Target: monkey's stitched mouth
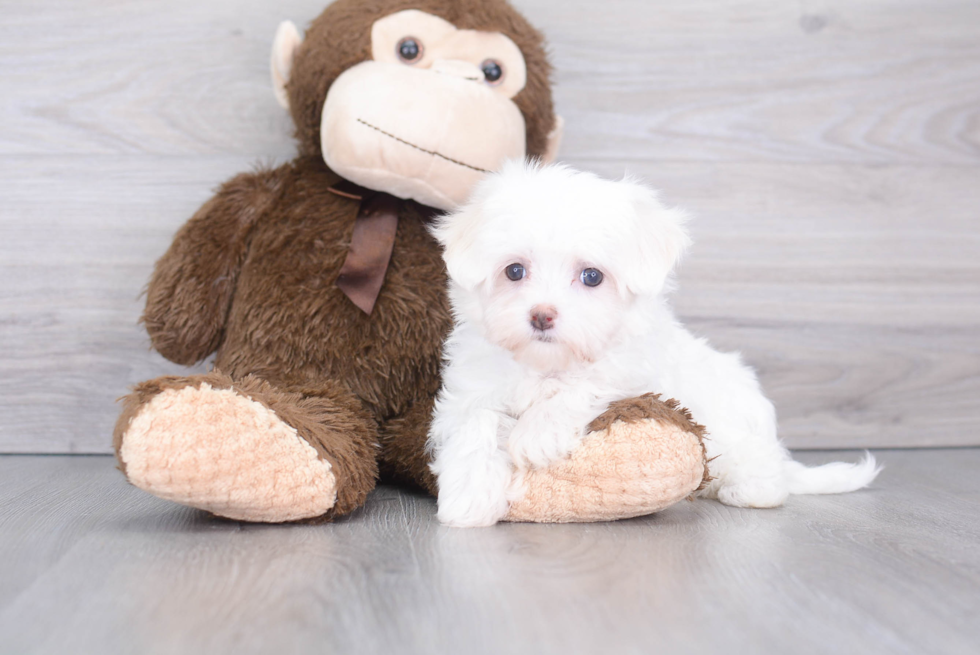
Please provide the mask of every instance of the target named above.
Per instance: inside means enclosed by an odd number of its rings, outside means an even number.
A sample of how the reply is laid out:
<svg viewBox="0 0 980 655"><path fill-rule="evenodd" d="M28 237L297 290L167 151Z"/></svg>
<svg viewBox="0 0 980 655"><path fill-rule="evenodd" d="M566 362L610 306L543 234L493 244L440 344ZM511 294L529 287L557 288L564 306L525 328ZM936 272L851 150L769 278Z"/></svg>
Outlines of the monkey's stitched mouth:
<svg viewBox="0 0 980 655"><path fill-rule="evenodd" d="M435 151L428 150L417 145L409 142L381 129L381 128L367 122L360 118L356 118L357 122L362 124L398 142L418 150L424 153L437 157L454 164L482 173L489 173L490 171L470 165L460 161L453 159Z"/></svg>

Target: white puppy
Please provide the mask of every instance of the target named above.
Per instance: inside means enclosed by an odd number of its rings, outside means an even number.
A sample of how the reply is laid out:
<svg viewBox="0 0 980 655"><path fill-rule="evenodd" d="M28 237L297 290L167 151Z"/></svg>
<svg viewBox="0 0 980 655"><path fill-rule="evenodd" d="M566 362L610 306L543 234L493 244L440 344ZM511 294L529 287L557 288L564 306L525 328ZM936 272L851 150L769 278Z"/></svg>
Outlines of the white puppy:
<svg viewBox="0 0 980 655"><path fill-rule="evenodd" d="M835 463L811 469L793 461L777 439L774 407L761 391L755 373L734 354L720 353L682 328L663 297L675 264L689 245L683 212L664 207L650 190L632 181L613 182L563 167L514 164L482 181L467 205L440 220L433 231L444 247L456 325L446 344L447 365L428 441L438 482L438 519L454 526L491 526L506 514L509 502L519 495L522 469L545 466L570 454L588 426L612 401L654 392L679 400L708 430L707 448L714 480L702 493L742 508L781 506L788 494L848 492L868 485L879 472L870 454L858 465Z"/></svg>

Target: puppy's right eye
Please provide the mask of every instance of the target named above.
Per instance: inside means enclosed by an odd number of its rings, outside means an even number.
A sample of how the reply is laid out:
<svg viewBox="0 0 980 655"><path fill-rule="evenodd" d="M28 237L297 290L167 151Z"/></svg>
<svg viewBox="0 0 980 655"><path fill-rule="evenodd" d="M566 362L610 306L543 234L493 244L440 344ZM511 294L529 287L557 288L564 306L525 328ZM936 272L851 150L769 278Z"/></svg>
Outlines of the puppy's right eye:
<svg viewBox="0 0 980 655"><path fill-rule="evenodd" d="M602 272L594 268L587 268L582 271L580 278L584 285L590 287L595 287L601 284L603 280L603 276Z"/></svg>
<svg viewBox="0 0 980 655"><path fill-rule="evenodd" d="M517 281L525 277L526 271L523 265L518 263L514 263L507 266L505 270L506 277L512 281Z"/></svg>

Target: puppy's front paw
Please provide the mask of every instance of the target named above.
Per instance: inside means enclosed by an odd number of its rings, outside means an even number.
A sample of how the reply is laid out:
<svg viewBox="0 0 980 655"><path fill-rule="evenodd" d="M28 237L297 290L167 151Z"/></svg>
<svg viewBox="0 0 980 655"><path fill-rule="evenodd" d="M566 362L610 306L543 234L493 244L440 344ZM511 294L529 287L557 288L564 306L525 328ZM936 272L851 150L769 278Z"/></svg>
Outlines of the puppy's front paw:
<svg viewBox="0 0 980 655"><path fill-rule="evenodd" d="M546 468L552 463L568 456L582 437L581 428L569 423L552 420L545 416L529 413L519 419L508 439L508 453L519 468Z"/></svg>
<svg viewBox="0 0 980 655"><path fill-rule="evenodd" d="M440 492L438 499L437 519L445 525L453 527L486 527L494 525L507 513L509 505L504 494L474 493L450 496Z"/></svg>
<svg viewBox="0 0 980 655"><path fill-rule="evenodd" d="M439 490L437 519L444 524L457 527L481 527L493 525L505 515L509 508L507 492L512 476L512 467L504 454L498 451L494 458L490 461L467 466L465 462L458 462L449 471L443 470L438 479Z"/></svg>

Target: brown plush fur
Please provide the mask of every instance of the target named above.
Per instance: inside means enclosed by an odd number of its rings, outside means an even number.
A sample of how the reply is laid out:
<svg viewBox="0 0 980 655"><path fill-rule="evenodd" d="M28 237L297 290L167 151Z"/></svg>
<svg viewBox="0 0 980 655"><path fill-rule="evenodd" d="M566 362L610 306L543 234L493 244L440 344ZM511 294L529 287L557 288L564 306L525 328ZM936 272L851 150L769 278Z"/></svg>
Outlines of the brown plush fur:
<svg viewBox="0 0 980 655"><path fill-rule="evenodd" d="M434 404L434 395L418 399L410 410L403 415L386 423L380 431L380 441L384 455L381 464L381 474L384 479L417 486L436 496L437 490L436 478L429 468L430 459L426 451L426 441Z"/></svg>
<svg viewBox="0 0 980 655"><path fill-rule="evenodd" d="M273 171L256 174L241 174L226 183L178 232L167 254L157 262L152 279L147 289L147 305L142 319L155 347L162 355L179 364L190 365L213 353L220 343L239 272L246 253L249 231L254 224L280 196L282 177Z"/></svg>
<svg viewBox="0 0 980 655"><path fill-rule="evenodd" d="M513 99L524 115L527 128L527 152L529 156L540 156L545 152L547 136L555 123L550 80L551 67L547 59L542 35L504 0L337 0L312 23L294 59L287 90L302 154L320 156L320 126L322 110L328 88L342 72L358 63L371 59L370 29L376 19L407 9L418 9L445 19L459 28L504 33L519 47L526 61L527 79L525 88Z"/></svg>
<svg viewBox="0 0 980 655"><path fill-rule="evenodd" d="M705 429L701 424L696 423L688 410L680 406L679 402L673 399L662 401L660 394L648 393L641 396L624 400L612 402L607 410L588 425L588 432L596 432L608 429L613 422L620 421L631 423L650 418L675 425L680 428L696 435L702 440L705 435Z"/></svg>

